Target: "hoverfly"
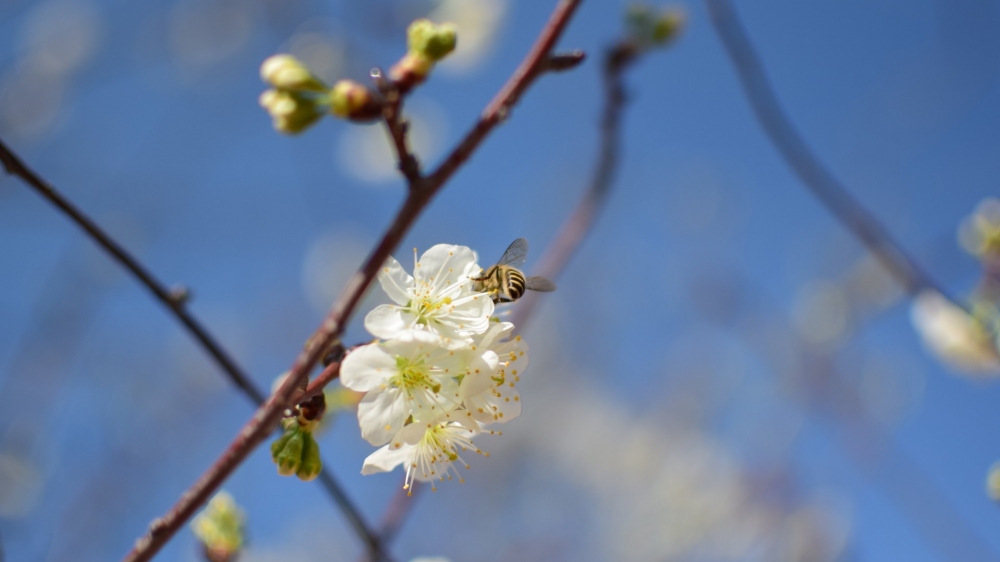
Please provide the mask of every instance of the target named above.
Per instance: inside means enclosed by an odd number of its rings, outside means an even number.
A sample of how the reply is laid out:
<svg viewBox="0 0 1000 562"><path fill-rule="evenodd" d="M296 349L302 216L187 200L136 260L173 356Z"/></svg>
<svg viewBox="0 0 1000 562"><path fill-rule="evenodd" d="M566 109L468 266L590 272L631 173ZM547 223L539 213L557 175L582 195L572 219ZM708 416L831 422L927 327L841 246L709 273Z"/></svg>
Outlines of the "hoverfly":
<svg viewBox="0 0 1000 562"><path fill-rule="evenodd" d="M482 273L480 277L473 277L475 291L488 293L495 303L507 303L512 302L523 296L525 290L532 290L542 292L550 292L556 289L555 284L548 279L540 276L526 277L519 268L525 261L528 249L528 241L523 238L518 238L507 249L497 263Z"/></svg>

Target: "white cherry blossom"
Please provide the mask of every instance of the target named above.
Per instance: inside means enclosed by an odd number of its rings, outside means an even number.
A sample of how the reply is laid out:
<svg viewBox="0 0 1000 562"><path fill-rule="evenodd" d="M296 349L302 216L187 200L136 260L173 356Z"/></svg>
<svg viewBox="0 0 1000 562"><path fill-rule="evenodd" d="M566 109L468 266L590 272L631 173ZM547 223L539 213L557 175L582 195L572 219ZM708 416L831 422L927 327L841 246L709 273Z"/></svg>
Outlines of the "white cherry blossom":
<svg viewBox="0 0 1000 562"><path fill-rule="evenodd" d="M484 424L505 422L520 415L521 411L520 394L516 388L516 384L528 365L528 347L520 336L510 337L515 326L507 321L493 324L487 332L474 339L474 347L481 353L495 353L498 357L497 368L491 372L471 373L463 378L460 389L463 406L476 421Z"/></svg>
<svg viewBox="0 0 1000 562"><path fill-rule="evenodd" d="M480 273L475 252L464 246L438 244L429 249L417 261L415 252L414 276L409 275L395 259L390 257L379 274L379 282L393 303L376 307L365 318L365 328L376 337L390 339L410 329L424 330L438 334L446 339L447 346L460 347L473 336L485 332L489 327L489 319L494 309L493 301L485 294L474 291L471 277Z"/></svg>
<svg viewBox="0 0 1000 562"><path fill-rule="evenodd" d="M401 430L408 419L418 422L427 422L455 409L461 403L459 381L462 377L497 371L499 363L496 353L488 349L480 351L470 346L463 349L448 349L440 336L421 330L410 330L399 334L392 340L363 346L348 354L341 367L340 377L342 384L350 389L366 393L358 406L358 415L362 436L374 445L383 445Z"/></svg>
<svg viewBox="0 0 1000 562"><path fill-rule="evenodd" d="M926 347L942 360L959 371L972 374L993 375L1000 373L1000 363L995 346L997 343L983 325L968 313L934 290L925 290L916 297L911 308L911 318Z"/></svg>
<svg viewBox="0 0 1000 562"><path fill-rule="evenodd" d="M410 489L414 480L421 481L430 481L439 480L451 479L453 474L463 481L454 463L461 463L467 470L470 466L461 458L461 454L470 450L478 454L489 456L473 444L472 439L479 433L475 423L451 420L463 418L460 411L444 415L432 421L411 423L398 432L391 442L373 453L364 462L362 474L368 475L380 472L389 472L402 463L406 468L404 489Z"/></svg>

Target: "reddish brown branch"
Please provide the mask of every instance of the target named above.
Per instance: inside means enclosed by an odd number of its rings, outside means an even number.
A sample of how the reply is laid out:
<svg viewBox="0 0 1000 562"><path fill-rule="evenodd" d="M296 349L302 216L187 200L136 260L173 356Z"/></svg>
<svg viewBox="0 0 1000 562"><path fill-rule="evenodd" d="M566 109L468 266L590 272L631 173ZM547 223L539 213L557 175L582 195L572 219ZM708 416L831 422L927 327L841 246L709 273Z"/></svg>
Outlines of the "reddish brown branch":
<svg viewBox="0 0 1000 562"><path fill-rule="evenodd" d="M273 430L298 389L324 353L341 334L345 325L385 261L395 249L431 199L502 119L524 91L540 74L549 54L581 0L561 0L530 52L466 137L435 171L411 189L395 219L360 269L351 279L321 325L310 339L310 345L296 360L289 375L277 390L242 429L237 437L216 461L179 500L164 517L153 522L148 533L138 540L125 559L130 562L149 560L217 489L222 483Z"/></svg>
<svg viewBox="0 0 1000 562"><path fill-rule="evenodd" d="M334 362L323 369L308 385L302 397L296 400L300 402L307 400L323 392L326 386L339 377L340 366L340 362Z"/></svg>
<svg viewBox="0 0 1000 562"><path fill-rule="evenodd" d="M419 184L422 178L420 164L408 145L408 136L409 122L402 117L403 94L394 82L385 78L382 74L381 69L372 70L371 75L377 86L382 98L382 117L397 157L397 166L411 188Z"/></svg>

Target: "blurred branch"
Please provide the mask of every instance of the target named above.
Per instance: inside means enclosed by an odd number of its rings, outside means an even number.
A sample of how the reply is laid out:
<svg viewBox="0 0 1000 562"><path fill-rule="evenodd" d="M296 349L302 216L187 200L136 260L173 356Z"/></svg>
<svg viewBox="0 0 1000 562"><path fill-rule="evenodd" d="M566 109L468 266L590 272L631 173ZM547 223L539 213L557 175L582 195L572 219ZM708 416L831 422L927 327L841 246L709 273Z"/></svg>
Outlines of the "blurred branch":
<svg viewBox="0 0 1000 562"><path fill-rule="evenodd" d="M233 383L255 402L260 403L265 399L263 394L214 338L185 307L188 295L185 289L168 289L165 284L154 277L151 272L85 214L27 166L0 140L0 159L9 175L20 177L23 181L48 200L80 227L92 240L106 251L124 267L160 301L195 338L204 349L221 367Z"/></svg>
<svg viewBox="0 0 1000 562"><path fill-rule="evenodd" d="M564 223L538 262L535 274L553 279L558 277L593 225L598 213L603 207L612 186L619 161L621 119L627 100L624 83L624 73L644 52L632 40L622 39L604 52L602 80L604 100L600 123L600 135L597 162L588 188L570 216ZM521 299L510 320L518 327L532 315L540 295L529 291Z"/></svg>
<svg viewBox="0 0 1000 562"><path fill-rule="evenodd" d="M486 109L474 127L433 173L409 182L410 188L407 197L392 223L357 273L352 277L320 326L313 335L305 351L299 355L283 383L257 411L223 453L163 517L153 521L147 534L137 540L134 547L125 557L128 562L149 560L177 531L266 437L277 425L296 392L304 387L309 373L329 347L338 339L364 294L385 262L435 195L504 118L523 93L545 69L549 54L581 0L561 0L528 55ZM377 540L370 543L375 558L382 557Z"/></svg>
<svg viewBox="0 0 1000 562"><path fill-rule="evenodd" d="M862 206L810 150L781 107L759 59L729 0L706 0L712 22L734 65L745 93L759 122L775 146L812 194L848 229L865 245L900 284L912 295L927 289L936 291L967 311L967 307L954 301L913 259L879 222L875 216Z"/></svg>
<svg viewBox="0 0 1000 562"><path fill-rule="evenodd" d="M757 355L772 366L772 374L797 383L789 389L792 395L810 411L824 413L837 431L840 450L870 482L874 483L942 560L998 560L997 556L983 536L963 519L934 480L898 444L879 422L874 419L858 390L839 373L834 358L814 351L790 326L790 320L780 313L777 305L765 299L764 293L751 282L729 272L720 276L721 282L700 282L694 300L702 306L708 318L730 329L744 340ZM780 360L775 362L768 331L740 325L740 319L773 317L781 327L788 348L802 361L789 362L793 367L786 369Z"/></svg>

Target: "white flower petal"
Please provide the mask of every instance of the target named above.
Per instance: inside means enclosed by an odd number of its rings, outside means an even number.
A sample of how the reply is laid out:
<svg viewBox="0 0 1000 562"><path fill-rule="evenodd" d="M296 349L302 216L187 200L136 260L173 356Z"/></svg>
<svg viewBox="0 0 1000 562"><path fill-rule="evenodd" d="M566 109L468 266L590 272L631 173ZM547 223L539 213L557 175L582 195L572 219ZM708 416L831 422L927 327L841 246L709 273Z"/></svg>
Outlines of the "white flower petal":
<svg viewBox="0 0 1000 562"><path fill-rule="evenodd" d="M481 347L488 348L493 345L497 341L508 337L514 328L514 324L507 322L500 322L492 325L483 335L478 344Z"/></svg>
<svg viewBox="0 0 1000 562"><path fill-rule="evenodd" d="M406 305L410 299L410 295L408 291L413 285L414 281L413 277L406 273L399 262L391 256L387 258L383 267L379 272L378 279L383 289L389 297L392 300L399 305Z"/></svg>
<svg viewBox="0 0 1000 562"><path fill-rule="evenodd" d="M365 328L373 335L379 338L388 339L395 337L399 333L412 327L412 316L407 318L403 308L393 305L387 304L383 304L370 311L366 316L364 322Z"/></svg>
<svg viewBox="0 0 1000 562"><path fill-rule="evenodd" d="M467 272L475 263L476 255L469 247L444 244L440 244L432 247L423 254L418 262L419 266L414 273L418 285L425 281L435 288L437 292L451 285L464 283L470 284Z"/></svg>
<svg viewBox="0 0 1000 562"><path fill-rule="evenodd" d="M358 414L359 424L363 438L373 445L382 445L390 441L401 428L410 414L406 404L405 395L397 388L388 388L384 390L378 389L367 393L358 406Z"/></svg>
<svg viewBox="0 0 1000 562"><path fill-rule="evenodd" d="M362 470L362 475L369 475L381 472L387 472L391 471L404 462L412 455L412 447L404 446L397 447L395 443L390 443L377 450L366 458Z"/></svg>
<svg viewBox="0 0 1000 562"><path fill-rule="evenodd" d="M428 428L432 427L435 424L432 422L426 422L422 423L412 423L406 426L395 436L395 440L411 445L415 444L422 440Z"/></svg>
<svg viewBox="0 0 1000 562"><path fill-rule="evenodd" d="M396 371L395 358L387 352L379 344L369 344L356 349L349 353L342 363L339 376L341 383L346 387L361 392L366 392L381 387Z"/></svg>
<svg viewBox="0 0 1000 562"><path fill-rule="evenodd" d="M469 400L491 389L496 383L492 380L490 372L485 372L475 375L471 374L464 377L460 387L460 394L464 403L469 404Z"/></svg>

